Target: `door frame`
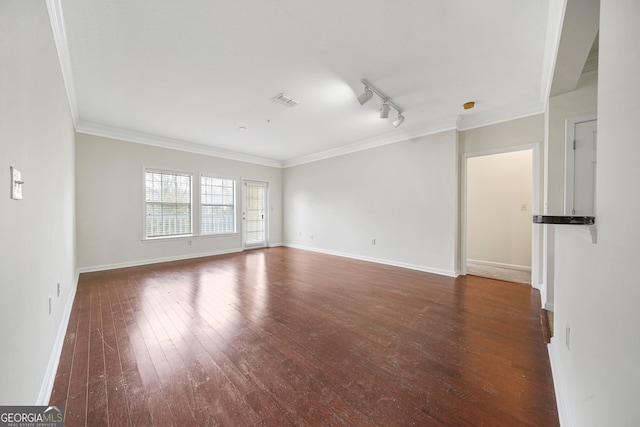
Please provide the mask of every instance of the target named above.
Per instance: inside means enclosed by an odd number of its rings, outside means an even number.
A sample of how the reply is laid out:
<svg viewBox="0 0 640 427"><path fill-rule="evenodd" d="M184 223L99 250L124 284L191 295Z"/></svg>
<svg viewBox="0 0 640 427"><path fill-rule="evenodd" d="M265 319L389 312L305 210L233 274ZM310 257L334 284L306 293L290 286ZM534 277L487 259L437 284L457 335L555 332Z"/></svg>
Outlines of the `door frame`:
<svg viewBox="0 0 640 427"><path fill-rule="evenodd" d="M242 230L241 234L242 244L242 249L244 250L262 248L270 246L269 245L269 181L254 179L247 179L243 178L241 183L242 187L242 191L241 195L242 199L241 212ZM247 245L246 238L246 184L251 183L264 186L265 190L264 201L264 243L256 245Z"/></svg>
<svg viewBox="0 0 640 427"><path fill-rule="evenodd" d="M564 194L563 203L564 201L563 211L565 215L573 215L570 211L569 206L573 207L573 185L575 169L573 142L575 138L575 129L576 125L587 122L594 121L597 123L597 114L594 114L585 116L565 119L565 157L564 180Z"/></svg>
<svg viewBox="0 0 640 427"><path fill-rule="evenodd" d="M468 219L467 204L467 161L469 158L513 152L519 151L532 150L532 212L534 215L540 211L541 207L541 194L540 147L540 143L533 143L514 146L502 147L494 149L468 152L464 153L461 158L461 205L460 216L461 220L460 225L460 251L459 269L461 275L466 275L467 247L467 223ZM532 226L532 240L531 281L531 286L539 290L543 285L541 282L542 275L540 270L541 266L541 234L537 228Z"/></svg>

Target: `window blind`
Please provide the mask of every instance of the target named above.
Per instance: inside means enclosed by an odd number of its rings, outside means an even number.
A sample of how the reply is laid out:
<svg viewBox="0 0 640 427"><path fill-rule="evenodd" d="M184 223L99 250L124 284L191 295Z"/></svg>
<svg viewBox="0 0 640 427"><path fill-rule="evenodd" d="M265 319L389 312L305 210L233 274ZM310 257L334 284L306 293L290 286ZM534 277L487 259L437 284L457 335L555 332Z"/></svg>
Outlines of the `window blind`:
<svg viewBox="0 0 640 427"><path fill-rule="evenodd" d="M146 198L146 238L176 236L192 234L192 199L191 195L192 183L192 175L172 172L146 171L145 176Z"/></svg>
<svg viewBox="0 0 640 427"><path fill-rule="evenodd" d="M200 189L201 196L200 229L200 233L204 235L209 234L236 233L236 214L235 203L236 199L235 180L212 177L202 175Z"/></svg>

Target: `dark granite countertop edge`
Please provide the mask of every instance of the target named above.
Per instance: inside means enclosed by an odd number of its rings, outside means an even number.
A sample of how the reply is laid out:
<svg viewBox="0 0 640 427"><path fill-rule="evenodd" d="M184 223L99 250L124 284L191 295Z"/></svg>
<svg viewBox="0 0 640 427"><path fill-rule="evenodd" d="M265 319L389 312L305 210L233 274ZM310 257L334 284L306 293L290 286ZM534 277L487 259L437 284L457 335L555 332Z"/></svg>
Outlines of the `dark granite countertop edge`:
<svg viewBox="0 0 640 427"><path fill-rule="evenodd" d="M595 217L591 216L582 216L560 215L533 215L533 223L536 224L566 225L595 225Z"/></svg>

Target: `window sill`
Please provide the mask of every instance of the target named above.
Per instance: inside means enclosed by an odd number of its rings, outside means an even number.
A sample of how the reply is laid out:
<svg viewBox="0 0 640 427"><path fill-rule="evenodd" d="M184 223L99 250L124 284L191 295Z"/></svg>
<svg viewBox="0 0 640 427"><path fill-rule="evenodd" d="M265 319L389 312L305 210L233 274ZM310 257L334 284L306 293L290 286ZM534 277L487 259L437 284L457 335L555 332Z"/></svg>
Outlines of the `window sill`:
<svg viewBox="0 0 640 427"><path fill-rule="evenodd" d="M237 236L240 234L236 232L236 233L205 234L201 235L189 235L171 236L144 238L142 240L143 243L166 242L171 241L187 241L205 239L211 238L230 237Z"/></svg>

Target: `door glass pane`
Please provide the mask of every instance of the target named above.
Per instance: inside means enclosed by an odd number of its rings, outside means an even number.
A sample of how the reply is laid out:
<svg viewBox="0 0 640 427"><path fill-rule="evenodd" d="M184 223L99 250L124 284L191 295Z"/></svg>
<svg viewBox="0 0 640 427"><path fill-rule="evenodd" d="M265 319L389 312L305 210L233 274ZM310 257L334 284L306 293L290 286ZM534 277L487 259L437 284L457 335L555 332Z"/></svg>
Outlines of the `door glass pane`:
<svg viewBox="0 0 640 427"><path fill-rule="evenodd" d="M264 243L265 239L265 186L246 184L246 211L245 215L246 239L246 244Z"/></svg>

